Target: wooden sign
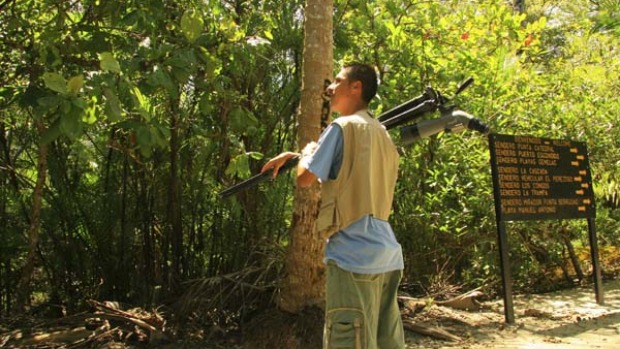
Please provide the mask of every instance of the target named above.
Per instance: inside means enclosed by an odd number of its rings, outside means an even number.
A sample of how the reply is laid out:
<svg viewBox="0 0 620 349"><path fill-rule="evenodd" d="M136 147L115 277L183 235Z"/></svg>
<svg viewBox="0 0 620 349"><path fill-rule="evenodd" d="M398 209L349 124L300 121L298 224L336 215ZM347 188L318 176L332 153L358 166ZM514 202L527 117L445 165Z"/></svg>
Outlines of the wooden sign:
<svg viewBox="0 0 620 349"><path fill-rule="evenodd" d="M594 218L595 214L594 196L586 146L581 142L514 135L489 134L489 142L495 198L495 204L503 288L504 292L504 310L507 323L514 323L515 319L512 298L512 280L510 271L508 240L505 227L505 221L587 218L596 298L599 304L604 304L602 282Z"/></svg>
<svg viewBox="0 0 620 349"><path fill-rule="evenodd" d="M591 218L595 217L594 196L586 146L585 143L566 140L549 139L526 136L491 134L489 138L492 172L494 185L497 219L504 221Z"/></svg>

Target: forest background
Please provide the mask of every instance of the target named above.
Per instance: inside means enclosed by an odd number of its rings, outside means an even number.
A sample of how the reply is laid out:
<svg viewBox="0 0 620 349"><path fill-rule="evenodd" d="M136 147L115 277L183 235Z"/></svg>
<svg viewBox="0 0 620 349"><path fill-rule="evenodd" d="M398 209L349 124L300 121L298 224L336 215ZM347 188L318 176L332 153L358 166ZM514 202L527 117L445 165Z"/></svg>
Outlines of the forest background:
<svg viewBox="0 0 620 349"><path fill-rule="evenodd" d="M78 1L44 0L30 1L1 0L0 15L0 316L31 309L43 304L57 304L70 313L84 308L87 299L112 300L145 307L176 303L176 315L208 324L244 323L260 310L276 306L287 261L291 225L295 225L292 177L286 175L222 201L217 195L221 190L258 172L265 159L285 150L299 149L297 121L301 96L305 2L301 0L202 0ZM419 95L429 85L450 96L460 82L471 76L476 80L456 101L460 107L490 125L493 132L580 141L587 143L597 205L596 225L604 275L613 278L620 253L620 130L618 123L620 84L620 4L611 0L454 1L338 0L333 2L333 67L352 60L374 64L380 73L380 92L371 107L378 114ZM391 222L405 253L404 291L430 296L450 284L469 289L486 285L491 295L501 292L499 257L487 137L471 132L457 134L442 134L403 148L400 174ZM524 292L540 291L591 280L586 222L565 220L510 223L510 254L515 290ZM323 261L314 258L317 269Z"/></svg>

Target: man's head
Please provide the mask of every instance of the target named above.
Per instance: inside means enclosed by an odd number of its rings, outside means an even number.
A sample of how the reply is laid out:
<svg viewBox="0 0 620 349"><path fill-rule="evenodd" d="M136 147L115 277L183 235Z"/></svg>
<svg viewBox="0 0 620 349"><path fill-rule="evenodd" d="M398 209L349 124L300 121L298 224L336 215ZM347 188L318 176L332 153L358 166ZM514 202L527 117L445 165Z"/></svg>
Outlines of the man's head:
<svg viewBox="0 0 620 349"><path fill-rule="evenodd" d="M349 81L352 82L358 81L362 83L362 99L368 104L371 100L376 94L378 85L377 76L376 72L374 68L366 64L356 63L351 63L344 66L343 68L346 72Z"/></svg>
<svg viewBox="0 0 620 349"><path fill-rule="evenodd" d="M351 63L344 66L336 77L334 82L326 89L331 98L331 106L333 110L344 115L348 115L367 107L372 98L376 95L377 89L377 76L375 70L369 65L357 63Z"/></svg>

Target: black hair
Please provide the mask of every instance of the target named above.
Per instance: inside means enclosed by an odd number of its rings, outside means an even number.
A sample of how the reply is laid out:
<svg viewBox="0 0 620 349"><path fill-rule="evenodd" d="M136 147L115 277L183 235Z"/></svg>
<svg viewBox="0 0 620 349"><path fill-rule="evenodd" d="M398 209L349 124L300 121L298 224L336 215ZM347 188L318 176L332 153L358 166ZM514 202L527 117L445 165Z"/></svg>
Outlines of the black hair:
<svg viewBox="0 0 620 349"><path fill-rule="evenodd" d="M350 82L359 81L362 83L362 98L366 103L370 103L371 99L375 96L377 92L378 84L377 75L375 69L371 66L366 64L358 63L348 63L342 68L346 69L346 75Z"/></svg>

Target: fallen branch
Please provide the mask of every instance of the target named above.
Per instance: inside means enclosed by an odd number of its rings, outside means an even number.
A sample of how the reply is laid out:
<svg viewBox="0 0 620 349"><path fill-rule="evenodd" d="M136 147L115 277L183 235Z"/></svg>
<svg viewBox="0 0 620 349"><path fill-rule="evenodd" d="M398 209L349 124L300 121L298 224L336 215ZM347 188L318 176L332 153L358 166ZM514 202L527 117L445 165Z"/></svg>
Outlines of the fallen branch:
<svg viewBox="0 0 620 349"><path fill-rule="evenodd" d="M165 339L166 335L163 331L163 320L157 317L153 320L152 316L147 319L142 316L115 308L102 303L90 299L89 304L98 310L97 316L105 319L128 322L148 332L149 334L149 342L153 342ZM154 324L151 322L157 322Z"/></svg>
<svg viewBox="0 0 620 349"><path fill-rule="evenodd" d="M480 309L481 305L477 299L485 295L477 289L466 293L444 301L436 301L435 303L438 305L445 306L461 310L476 311Z"/></svg>
<svg viewBox="0 0 620 349"><path fill-rule="evenodd" d="M87 338L84 338L78 341L72 343L64 349L77 349L96 340L101 340L106 337L110 337L120 329L117 327L109 329L107 326L102 326L101 331L97 331Z"/></svg>
<svg viewBox="0 0 620 349"><path fill-rule="evenodd" d="M411 312L411 315L414 315L422 311L430 304L432 304L432 300L428 299L424 299L416 298L405 296L398 296L398 300L402 303L405 308Z"/></svg>
<svg viewBox="0 0 620 349"><path fill-rule="evenodd" d="M84 327L80 327L55 331L44 333L37 333L28 337L20 338L16 338L16 342L20 347L53 343L58 344L65 344L70 345L71 348L75 348L98 337L111 331L107 324L94 330L89 330Z"/></svg>
<svg viewBox="0 0 620 349"><path fill-rule="evenodd" d="M439 339L448 341L457 342L461 340L461 338L445 330L435 326L430 326L426 324L422 323L416 323L409 319L403 319L403 327L408 330L424 335Z"/></svg>

